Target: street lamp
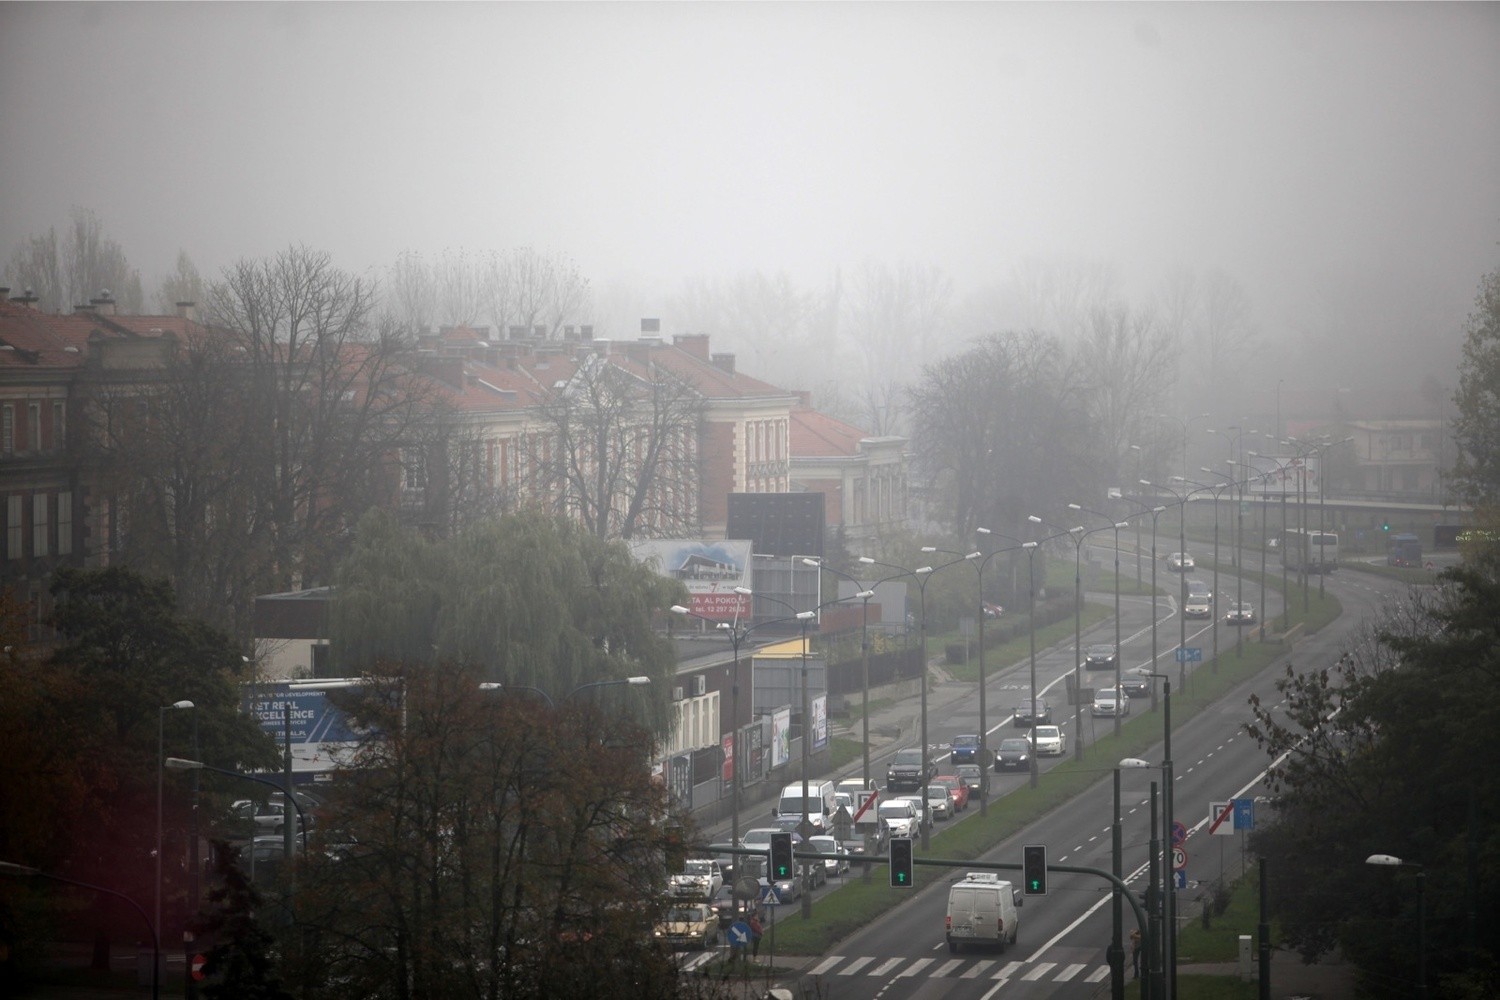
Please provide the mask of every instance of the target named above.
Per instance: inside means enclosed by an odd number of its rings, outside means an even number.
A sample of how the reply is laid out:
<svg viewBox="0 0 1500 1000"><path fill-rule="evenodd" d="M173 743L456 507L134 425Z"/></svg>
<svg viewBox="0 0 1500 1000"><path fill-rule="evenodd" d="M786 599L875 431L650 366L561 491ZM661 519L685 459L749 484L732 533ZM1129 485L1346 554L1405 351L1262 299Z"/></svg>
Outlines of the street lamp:
<svg viewBox="0 0 1500 1000"><path fill-rule="evenodd" d="M924 566L911 570L894 564L886 563L862 556L858 559L863 564L880 566L897 571L898 575L910 575L916 580L919 588L920 712L920 730L922 789L925 797L927 780L930 775L929 766L928 717L927 706L928 669L926 642L927 636L927 624L925 590L932 573L965 560L961 558L936 566ZM921 847L924 852L929 849L930 835L929 823L921 823ZM928 811L924 808L924 817Z"/></svg>
<svg viewBox="0 0 1500 1000"><path fill-rule="evenodd" d="M1384 854L1373 854L1366 859L1366 864L1387 867L1399 867L1416 869L1417 949L1418 953L1416 993L1418 1000L1423 1000L1427 997L1426 968L1426 944L1425 911L1425 868L1421 864L1405 861L1395 856Z"/></svg>
<svg viewBox="0 0 1500 1000"><path fill-rule="evenodd" d="M741 766L739 693L740 685L740 649L743 642L757 626L740 626L738 609L732 622L712 620L696 614L681 605L673 605L670 610L674 613L711 622L716 628L727 631L733 651L733 661L731 683L731 705L732 727L731 752L732 756L731 779L731 796L732 818L731 843L738 848L739 841L740 772ZM749 588L735 587L733 592L743 597L754 596Z"/></svg>
<svg viewBox="0 0 1500 1000"><path fill-rule="evenodd" d="M820 568L854 584L857 592L851 596L862 600L861 650L862 666L862 711L863 721L862 776L864 788L868 790L871 786L869 722L869 670L870 648L868 633L868 615L869 601L876 595L876 589L884 580L877 581L866 588L857 578L828 565L818 558L804 557L802 562L806 565Z"/></svg>
<svg viewBox="0 0 1500 1000"><path fill-rule="evenodd" d="M1157 627L1158 623L1158 592L1156 575L1158 558L1157 547L1157 520L1160 514L1168 508L1163 505L1156 505L1146 510L1151 514L1152 522L1151 563L1152 623L1151 629L1152 637L1152 651L1151 666L1154 670L1157 663L1158 653ZM1152 685L1152 710L1156 711L1157 705L1156 686ZM1138 482L1146 486L1153 485L1148 481L1143 479Z"/></svg>
<svg viewBox="0 0 1500 1000"><path fill-rule="evenodd" d="M1154 780L1150 784L1150 829L1148 851L1148 900L1154 904L1150 906L1148 938L1143 943L1143 951L1146 957L1146 973L1141 997L1151 997L1160 1000L1165 997L1161 948L1163 944L1162 919L1163 892L1159 873L1165 870L1166 859L1162 856L1160 839L1158 833L1158 784ZM1124 758L1118 763L1121 768L1152 768L1151 762L1138 758Z"/></svg>
<svg viewBox="0 0 1500 1000"><path fill-rule="evenodd" d="M1035 541L1028 541L1021 546L1028 554L1028 596L1029 672L1028 712L1031 716L1033 727L1037 724L1036 714L1037 691L1036 682L1035 603L1034 556L1039 543ZM1036 788L1039 783L1038 755L1036 751L1036 740L1031 739L1031 750L1028 754L1029 770L1029 787Z"/></svg>
<svg viewBox="0 0 1500 1000"><path fill-rule="evenodd" d="M1171 751L1170 674L1143 670L1142 675L1162 679L1164 715L1164 759L1162 764L1163 780L1163 827L1170 845L1174 832L1174 777ZM1171 869L1163 854L1162 893L1164 932L1163 953L1167 974L1169 993L1162 995L1176 998L1176 967L1175 956L1176 921L1175 884Z"/></svg>
<svg viewBox="0 0 1500 1000"><path fill-rule="evenodd" d="M1075 545L1075 639L1073 681L1073 700L1075 707L1075 759L1081 759L1083 739L1081 684L1081 606L1082 602L1081 579L1081 547L1089 532L1082 525L1071 528L1063 528L1034 515L1028 515L1028 521L1049 527L1063 535L1068 535ZM1118 660L1118 648L1116 654Z"/></svg>
<svg viewBox="0 0 1500 1000"><path fill-rule="evenodd" d="M291 804L297 814L303 853L307 852L307 821L301 805L296 799L294 791L282 782L273 780L255 775L222 768L192 759L169 757L164 760L164 769L197 771L206 770L228 776L256 782L267 785L283 793L287 802ZM252 840L252 855L254 852L254 845Z"/></svg>
<svg viewBox="0 0 1500 1000"><path fill-rule="evenodd" d="M190 700L183 699L166 706L160 706L158 716L158 751L156 819L154 919L153 926L159 940L161 925L162 862L163 848L163 778L162 763L164 755L164 717L166 712L170 710L195 709L195 704ZM153 967L153 985L159 980L159 971ZM159 966L159 955L156 960Z"/></svg>
<svg viewBox="0 0 1500 1000"><path fill-rule="evenodd" d="M1114 534L1114 596L1115 666L1114 687L1118 693L1121 689L1121 663L1122 659L1121 640L1119 530L1128 526L1128 520L1116 522L1109 526L1113 528ZM1110 520L1109 516L1074 503L1068 503L1068 508ZM1119 737L1122 724L1122 713L1118 711L1113 714L1114 736Z"/></svg>
<svg viewBox="0 0 1500 1000"><path fill-rule="evenodd" d="M989 775L993 767L988 750L986 691L985 643L984 634L985 610L983 576L990 559L1002 552L1012 552L1025 546L1019 539L993 532L989 528L977 527L976 532L982 535L994 535L1017 544L1009 548L993 550L984 555L977 551L964 557L974 563L977 573L979 600L979 699L980 725L979 737L980 789L980 815L986 815L989 786ZM1014 582L1012 574L1012 590Z"/></svg>
<svg viewBox="0 0 1500 1000"><path fill-rule="evenodd" d="M146 923L151 936L153 959L152 998L156 1000L160 994L157 971L160 965L160 940L157 930L144 910L134 899L114 890L97 885L42 871L31 867L10 862L0 861L0 874L21 877L40 877L88 889L124 900L137 912Z"/></svg>

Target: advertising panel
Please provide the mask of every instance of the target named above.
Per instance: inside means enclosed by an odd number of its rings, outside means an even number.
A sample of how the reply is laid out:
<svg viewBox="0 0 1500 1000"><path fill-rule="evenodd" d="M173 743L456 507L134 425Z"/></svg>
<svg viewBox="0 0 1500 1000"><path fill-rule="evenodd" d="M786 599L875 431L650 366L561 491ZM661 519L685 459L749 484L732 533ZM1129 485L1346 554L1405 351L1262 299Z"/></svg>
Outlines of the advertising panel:
<svg viewBox="0 0 1500 1000"><path fill-rule="evenodd" d="M812 724L811 728L813 739L811 750L815 752L820 750L827 746L829 739L829 733L827 709L827 694L821 694L810 699L810 705L812 717Z"/></svg>
<svg viewBox="0 0 1500 1000"><path fill-rule="evenodd" d="M356 727L345 713L333 706L328 698L328 688L350 686L351 681L330 680L325 688L310 686L307 681L294 684L285 681L249 683L242 685L241 709L256 719L260 726L280 747L290 742L294 774L314 779L320 774L346 763L369 732Z"/></svg>
<svg viewBox="0 0 1500 1000"><path fill-rule="evenodd" d="M635 558L652 566L660 574L682 582L689 592L689 609L693 614L704 618L727 621L749 617L751 613L750 596L735 593L735 587L749 589L751 585L751 542L747 540L654 539L632 542L631 549Z"/></svg>
<svg viewBox="0 0 1500 1000"><path fill-rule="evenodd" d="M776 710L772 715L772 731L771 764L772 769L789 764L791 756L790 749L791 710L789 706Z"/></svg>

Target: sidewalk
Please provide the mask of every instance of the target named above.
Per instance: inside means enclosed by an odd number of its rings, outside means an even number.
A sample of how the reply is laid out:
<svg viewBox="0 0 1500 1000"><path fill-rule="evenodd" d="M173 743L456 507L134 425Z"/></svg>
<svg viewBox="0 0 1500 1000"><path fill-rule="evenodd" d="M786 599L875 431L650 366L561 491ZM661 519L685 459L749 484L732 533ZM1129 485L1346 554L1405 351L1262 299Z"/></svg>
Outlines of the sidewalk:
<svg viewBox="0 0 1500 1000"><path fill-rule="evenodd" d="M1355 987L1356 968L1339 960L1327 960L1310 965L1304 964L1295 953L1283 950L1274 950L1271 959L1271 997L1275 1000L1355 1000L1357 995ZM1237 963L1179 965L1178 977L1193 975L1238 978L1241 972ZM1249 981L1256 981L1253 967Z"/></svg>

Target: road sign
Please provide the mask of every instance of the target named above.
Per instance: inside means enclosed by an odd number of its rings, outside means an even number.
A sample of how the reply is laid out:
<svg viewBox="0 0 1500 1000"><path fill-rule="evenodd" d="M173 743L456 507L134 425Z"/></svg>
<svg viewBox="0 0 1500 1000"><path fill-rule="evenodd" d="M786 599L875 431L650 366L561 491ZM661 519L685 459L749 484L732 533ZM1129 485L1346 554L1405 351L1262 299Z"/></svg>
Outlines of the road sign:
<svg viewBox="0 0 1500 1000"><path fill-rule="evenodd" d="M767 884L761 887L761 899L766 905L777 906L781 904L780 898L772 885Z"/></svg>
<svg viewBox="0 0 1500 1000"><path fill-rule="evenodd" d="M206 978L204 970L206 963L206 956L202 954L198 954L193 957L190 968L190 972L191 976L194 981L202 981Z"/></svg>
<svg viewBox="0 0 1500 1000"><path fill-rule="evenodd" d="M860 791L856 793L858 807L853 816L853 822L858 824L863 816L876 805L878 798L878 789L869 791Z"/></svg>
<svg viewBox="0 0 1500 1000"><path fill-rule="evenodd" d="M1187 852L1184 847L1179 846L1172 849L1172 862L1174 871L1180 871L1185 868L1188 858Z"/></svg>
<svg viewBox="0 0 1500 1000"><path fill-rule="evenodd" d="M1232 836L1235 830L1233 819L1235 811L1233 801L1216 801L1210 803L1209 814L1209 831L1210 835Z"/></svg>
<svg viewBox="0 0 1500 1000"><path fill-rule="evenodd" d="M1249 830L1254 829L1254 798L1238 798L1234 800L1234 830Z"/></svg>
<svg viewBox="0 0 1500 1000"><path fill-rule="evenodd" d="M1186 890L1188 880L1185 871L1181 870L1173 871L1174 885L1177 890Z"/></svg>
<svg viewBox="0 0 1500 1000"><path fill-rule="evenodd" d="M731 947L740 948L748 946L750 942L751 932L748 924L743 921L737 921L730 926L728 933L728 937Z"/></svg>
<svg viewBox="0 0 1500 1000"><path fill-rule="evenodd" d="M1176 651L1176 661L1180 663L1195 662L1202 662L1202 647L1179 647Z"/></svg>
<svg viewBox="0 0 1500 1000"><path fill-rule="evenodd" d="M1171 829L1171 841L1174 846L1180 846L1185 842L1187 835L1187 829L1184 823L1180 820L1174 820Z"/></svg>

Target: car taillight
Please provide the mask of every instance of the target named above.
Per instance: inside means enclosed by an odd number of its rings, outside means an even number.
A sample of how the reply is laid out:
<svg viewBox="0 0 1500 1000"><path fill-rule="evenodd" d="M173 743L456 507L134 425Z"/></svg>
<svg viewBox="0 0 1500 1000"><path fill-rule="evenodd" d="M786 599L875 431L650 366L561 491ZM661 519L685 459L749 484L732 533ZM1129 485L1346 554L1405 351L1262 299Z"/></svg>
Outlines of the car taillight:
<svg viewBox="0 0 1500 1000"><path fill-rule="evenodd" d="M951 931L952 925L952 919L950 915L945 918L945 931Z"/></svg>
<svg viewBox="0 0 1500 1000"><path fill-rule="evenodd" d="M997 935L1003 937L1004 931L1004 925L1003 918L997 918Z"/></svg>

